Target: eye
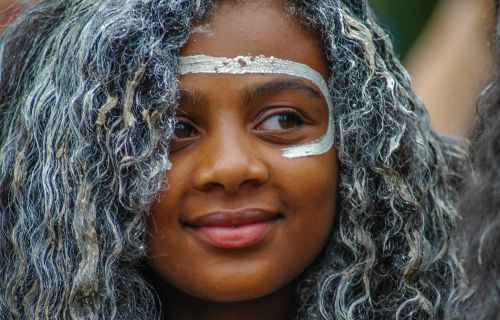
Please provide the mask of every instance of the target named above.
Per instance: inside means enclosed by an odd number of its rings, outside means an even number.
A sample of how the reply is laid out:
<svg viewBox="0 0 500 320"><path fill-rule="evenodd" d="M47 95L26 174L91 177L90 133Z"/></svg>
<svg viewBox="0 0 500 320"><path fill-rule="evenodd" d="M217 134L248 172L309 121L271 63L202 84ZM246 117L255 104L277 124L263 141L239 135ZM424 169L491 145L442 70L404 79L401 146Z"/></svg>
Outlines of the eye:
<svg viewBox="0 0 500 320"><path fill-rule="evenodd" d="M199 133L194 124L193 124L187 119L181 118L177 118L175 125L173 134L169 142L170 152L175 152L180 150L189 145L198 137Z"/></svg>
<svg viewBox="0 0 500 320"><path fill-rule="evenodd" d="M260 130L273 131L280 131L293 129L300 126L304 124L304 119L294 111L281 111L283 112L273 114L265 119L258 125L256 129Z"/></svg>
<svg viewBox="0 0 500 320"><path fill-rule="evenodd" d="M198 134L198 132L194 126L188 122L184 120L177 120L176 125L175 123L174 133L172 139L176 139L176 140L192 138Z"/></svg>

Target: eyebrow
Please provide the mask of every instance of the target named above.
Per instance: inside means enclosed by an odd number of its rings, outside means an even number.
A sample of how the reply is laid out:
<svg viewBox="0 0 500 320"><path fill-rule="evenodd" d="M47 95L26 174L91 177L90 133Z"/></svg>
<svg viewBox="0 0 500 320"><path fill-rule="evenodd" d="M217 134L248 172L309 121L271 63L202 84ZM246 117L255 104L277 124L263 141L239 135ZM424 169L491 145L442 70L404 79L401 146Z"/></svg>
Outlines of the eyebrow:
<svg viewBox="0 0 500 320"><path fill-rule="evenodd" d="M306 93L310 96L314 98L322 99L322 94L316 90L299 80L291 79L280 79L276 80L273 80L257 86L248 90L244 97L244 103L246 104L257 96L261 96L270 95L276 94L284 92L294 92L301 91Z"/></svg>
<svg viewBox="0 0 500 320"><path fill-rule="evenodd" d="M298 80L292 79L277 79L256 86L247 90L244 94L243 100L245 105L247 104L256 97L261 96L277 94L284 92L304 92L313 98L322 99L323 95L318 91ZM195 90L185 89L179 89L181 99L185 99L191 102L195 105L208 105L209 103L208 99Z"/></svg>
<svg viewBox="0 0 500 320"><path fill-rule="evenodd" d="M181 89L179 90L181 98L181 99L185 99L189 101L195 105L208 105L209 103L207 99L201 94L198 91L186 89Z"/></svg>

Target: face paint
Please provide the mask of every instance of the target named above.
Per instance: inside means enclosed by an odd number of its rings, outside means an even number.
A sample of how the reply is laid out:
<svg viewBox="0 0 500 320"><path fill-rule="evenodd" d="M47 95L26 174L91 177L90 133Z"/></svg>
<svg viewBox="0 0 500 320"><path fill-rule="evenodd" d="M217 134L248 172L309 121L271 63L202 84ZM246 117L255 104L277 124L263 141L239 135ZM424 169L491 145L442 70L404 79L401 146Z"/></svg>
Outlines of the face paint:
<svg viewBox="0 0 500 320"><path fill-rule="evenodd" d="M318 72L306 65L292 61L272 57L258 56L239 56L232 58L207 56L203 55L188 56L180 57L180 67L179 74L183 75L191 73L244 74L284 74L302 78L310 81L319 88L326 101L328 109L328 127L324 136L315 141L304 144L283 149L283 157L292 158L324 154L332 148L334 140L334 121L332 100L326 83L322 76Z"/></svg>

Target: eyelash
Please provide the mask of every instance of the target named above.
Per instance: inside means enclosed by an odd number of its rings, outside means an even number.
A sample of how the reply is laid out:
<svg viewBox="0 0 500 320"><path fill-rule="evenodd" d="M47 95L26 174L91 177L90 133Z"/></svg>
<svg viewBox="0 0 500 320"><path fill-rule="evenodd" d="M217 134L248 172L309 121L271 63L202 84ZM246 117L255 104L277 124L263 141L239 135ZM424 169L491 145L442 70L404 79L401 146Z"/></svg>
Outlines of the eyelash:
<svg viewBox="0 0 500 320"><path fill-rule="evenodd" d="M289 131L295 129L293 128L299 127L307 123L307 121L304 116L302 116L299 112L295 110L290 108L276 109L273 108L271 112L265 112L269 110L264 110L259 118L262 118L255 127L257 130L261 130L271 132ZM289 117L294 121L292 128L272 129L263 129L263 124L268 121L280 116Z"/></svg>
<svg viewBox="0 0 500 320"><path fill-rule="evenodd" d="M188 139L192 137L193 136L192 132L195 131L198 133L198 131L194 125L195 124L192 124L190 120L185 119L183 120L177 120L174 127L173 137L171 138L178 140ZM181 126L187 126L191 131L191 135L190 133L189 137L178 137L177 133L176 135L177 128Z"/></svg>

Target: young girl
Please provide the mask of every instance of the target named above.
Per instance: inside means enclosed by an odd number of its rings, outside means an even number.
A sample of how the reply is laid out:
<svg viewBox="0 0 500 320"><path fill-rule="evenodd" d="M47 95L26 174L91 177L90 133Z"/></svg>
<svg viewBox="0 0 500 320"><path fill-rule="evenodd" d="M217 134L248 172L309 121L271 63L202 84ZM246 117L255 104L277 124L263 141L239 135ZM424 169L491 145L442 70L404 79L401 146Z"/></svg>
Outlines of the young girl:
<svg viewBox="0 0 500 320"><path fill-rule="evenodd" d="M2 36L0 60L0 173L2 225L0 235L0 314L7 319L374 319L439 319L448 294L461 272L449 239L455 220L454 204L463 154L461 148L443 140L431 131L425 109L411 90L408 76L394 56L388 36L376 25L365 1L152 1L105 1L43 0L22 14Z"/></svg>

